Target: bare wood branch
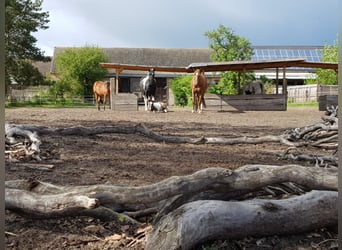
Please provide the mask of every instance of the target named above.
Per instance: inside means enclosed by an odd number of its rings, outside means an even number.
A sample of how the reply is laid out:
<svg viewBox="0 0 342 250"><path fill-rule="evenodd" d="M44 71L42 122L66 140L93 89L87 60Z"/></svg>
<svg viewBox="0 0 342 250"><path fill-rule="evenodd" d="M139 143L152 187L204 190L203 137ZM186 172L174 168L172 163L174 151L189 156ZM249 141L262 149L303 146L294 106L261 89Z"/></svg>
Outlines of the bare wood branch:
<svg viewBox="0 0 342 250"><path fill-rule="evenodd" d="M174 143L206 144L222 144L229 145L245 143L254 144L272 142L278 142L284 144L288 146L303 146L308 144L305 142L293 142L289 141L286 137L282 136L263 136L258 138L248 137L227 138L219 137L202 137L198 138L175 136L167 136L151 130L141 124L134 126L120 126L92 127L76 126L65 128L49 128L44 126L30 125L10 125L13 126L18 126L20 129L31 130L41 134L73 135L86 136L97 134L108 133L136 134L141 134L154 140L159 142Z"/></svg>
<svg viewBox="0 0 342 250"><path fill-rule="evenodd" d="M203 139L205 143L210 144L223 144L227 145L240 144L256 144L272 142L278 142L288 146L298 146L298 147L306 145L308 143L300 143L292 142L288 140L283 136L275 136L267 135L269 136L253 137L239 137L233 138L213 137L204 137Z"/></svg>
<svg viewBox="0 0 342 250"><path fill-rule="evenodd" d="M302 154L294 154L290 153L287 151L281 156L280 157L284 159L289 159L299 161L306 161L313 162L313 163L317 162L319 163L315 165L321 166L319 167L333 166L337 167L338 165L338 159L336 156L332 155L322 155Z"/></svg>
<svg viewBox="0 0 342 250"><path fill-rule="evenodd" d="M38 170L43 171L52 171L54 169L54 165L53 164L49 164L31 163L18 163L13 166L11 166L11 169L16 168L20 169L21 168L25 168Z"/></svg>
<svg viewBox="0 0 342 250"><path fill-rule="evenodd" d="M51 206L51 209L63 208L65 202L66 209L72 206L84 207L110 204L119 205L123 208L128 205L150 204L165 200L180 195L186 195L190 196L199 193L212 190L221 193L233 193L240 192L243 194L262 188L269 185L287 182L292 182L311 189L322 190L337 190L337 169L314 168L309 168L296 165L275 166L273 165L246 165L233 171L222 168L212 168L204 169L187 176L174 176L160 182L146 186L130 187L107 185L75 186L58 186L47 183L35 181L32 183L25 183L25 181L8 181L5 183L6 189L5 204L7 209L18 209L24 211L40 213L46 212L50 212L46 206ZM23 190L17 190L16 185L25 189Z"/></svg>
<svg viewBox="0 0 342 250"><path fill-rule="evenodd" d="M12 210L21 213L39 217L46 217L67 216L83 209L90 209L94 208L98 206L98 202L96 199L81 195L60 194L56 195L41 195L33 193L28 191L15 189L6 189L5 192L5 205L6 209Z"/></svg>
<svg viewBox="0 0 342 250"><path fill-rule="evenodd" d="M123 223L136 225L137 226L141 225L141 223L131 217L130 215L116 212L108 208L101 206L100 206L93 209L84 209L74 214L76 217L76 215L87 216L100 219L100 220L105 221L119 221Z"/></svg>
<svg viewBox="0 0 342 250"><path fill-rule="evenodd" d="M277 200L257 199L237 202L228 201L198 201L185 204L161 219L153 228L152 233L147 236L147 243L145 249L149 250L191 249L195 247L199 244L209 240L224 239L236 239L248 236L253 236L257 237L262 236L288 234L294 234L328 226L332 226L337 224L337 203L338 193L335 191L312 191L312 192L292 198L281 200Z"/></svg>
<svg viewBox="0 0 342 250"><path fill-rule="evenodd" d="M38 137L37 133L30 131L32 130L23 129L15 125L5 124L5 129L6 143L11 144L13 144L17 142L14 137L16 135L22 136L30 140L31 144L30 149L35 152L40 152L40 150L39 148L41 144L41 142Z"/></svg>

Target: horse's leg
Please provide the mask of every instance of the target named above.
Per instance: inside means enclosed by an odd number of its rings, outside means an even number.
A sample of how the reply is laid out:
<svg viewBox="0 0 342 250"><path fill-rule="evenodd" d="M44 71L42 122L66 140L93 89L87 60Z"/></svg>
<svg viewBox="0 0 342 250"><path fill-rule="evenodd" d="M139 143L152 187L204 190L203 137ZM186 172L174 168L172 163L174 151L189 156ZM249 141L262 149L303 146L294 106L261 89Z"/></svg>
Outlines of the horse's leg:
<svg viewBox="0 0 342 250"><path fill-rule="evenodd" d="M151 112L152 108L153 102L155 102L155 97L153 96L151 96L150 109L149 109Z"/></svg>
<svg viewBox="0 0 342 250"><path fill-rule="evenodd" d="M145 107L145 111L148 111L148 97L147 96L143 96L144 100Z"/></svg>
<svg viewBox="0 0 342 250"><path fill-rule="evenodd" d="M107 95L108 105L108 109L111 109L111 105L110 101L111 101L110 95Z"/></svg>
<svg viewBox="0 0 342 250"><path fill-rule="evenodd" d="M101 107L101 96L98 95L98 111L100 111Z"/></svg>
<svg viewBox="0 0 342 250"><path fill-rule="evenodd" d="M199 95L199 112L200 114L203 110L203 107L206 108L205 99L204 98L204 94L200 94L202 95Z"/></svg>
<svg viewBox="0 0 342 250"><path fill-rule="evenodd" d="M103 100L103 108L105 112L106 99L106 95L104 95Z"/></svg>
<svg viewBox="0 0 342 250"><path fill-rule="evenodd" d="M193 90L192 92L192 113L196 112L195 111L194 106L195 108L195 95Z"/></svg>
<svg viewBox="0 0 342 250"><path fill-rule="evenodd" d="M100 103L99 96L97 94L93 94L95 95L95 101L98 107L99 112L100 110Z"/></svg>
<svg viewBox="0 0 342 250"><path fill-rule="evenodd" d="M200 97L198 93L196 93L195 96L195 111L199 113L200 113Z"/></svg>
<svg viewBox="0 0 342 250"><path fill-rule="evenodd" d="M206 107L205 98L204 97L204 93L202 96L202 105L205 109Z"/></svg>
<svg viewBox="0 0 342 250"><path fill-rule="evenodd" d="M198 113L201 113L202 111L202 96L200 93L198 96L198 100L197 104L198 108Z"/></svg>

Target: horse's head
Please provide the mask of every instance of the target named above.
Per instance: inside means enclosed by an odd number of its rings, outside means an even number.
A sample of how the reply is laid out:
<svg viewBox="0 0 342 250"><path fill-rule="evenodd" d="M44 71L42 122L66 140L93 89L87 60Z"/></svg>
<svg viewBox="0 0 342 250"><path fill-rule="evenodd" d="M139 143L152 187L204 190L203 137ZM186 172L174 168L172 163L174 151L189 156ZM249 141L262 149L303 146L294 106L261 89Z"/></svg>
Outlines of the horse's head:
<svg viewBox="0 0 342 250"><path fill-rule="evenodd" d="M204 73L203 72L201 69L197 69L194 71L193 84L195 86L197 86L198 85L200 76Z"/></svg>
<svg viewBox="0 0 342 250"><path fill-rule="evenodd" d="M155 77L155 73L154 68L151 68L149 71L148 76L153 79Z"/></svg>

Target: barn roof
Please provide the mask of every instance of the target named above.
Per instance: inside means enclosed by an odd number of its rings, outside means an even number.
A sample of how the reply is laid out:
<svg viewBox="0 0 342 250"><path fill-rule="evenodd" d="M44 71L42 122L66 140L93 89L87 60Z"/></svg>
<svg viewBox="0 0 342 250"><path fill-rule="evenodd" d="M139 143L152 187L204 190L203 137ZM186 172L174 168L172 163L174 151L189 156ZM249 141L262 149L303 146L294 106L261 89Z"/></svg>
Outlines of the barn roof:
<svg viewBox="0 0 342 250"><path fill-rule="evenodd" d="M152 65L155 67L168 65L167 66L171 68L176 67L182 67L184 68L190 64L196 62L211 62L211 50L207 48L102 48L103 52L109 57L109 62L115 62L119 64L144 65ZM55 47L54 52L53 58L58 54L63 52L67 49L72 47ZM51 73L56 73L56 68L54 59L53 59L51 68Z"/></svg>
<svg viewBox="0 0 342 250"><path fill-rule="evenodd" d="M51 61L45 61L47 62L39 61L32 61L32 65L38 69L40 73L44 76L46 76L50 73L51 67L51 63L52 65Z"/></svg>

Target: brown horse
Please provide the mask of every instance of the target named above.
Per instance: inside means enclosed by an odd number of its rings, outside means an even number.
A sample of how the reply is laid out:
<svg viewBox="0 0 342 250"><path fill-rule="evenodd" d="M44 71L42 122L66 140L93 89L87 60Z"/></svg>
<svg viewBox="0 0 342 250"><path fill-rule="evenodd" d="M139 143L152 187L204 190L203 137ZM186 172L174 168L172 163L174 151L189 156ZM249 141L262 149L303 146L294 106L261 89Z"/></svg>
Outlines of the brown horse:
<svg viewBox="0 0 342 250"><path fill-rule="evenodd" d="M109 96L110 98L110 84L109 82L97 81L93 84L93 91L95 99L96 102L98 106L98 110L100 111L100 104L103 103L103 108L105 111L106 100Z"/></svg>
<svg viewBox="0 0 342 250"><path fill-rule="evenodd" d="M208 87L207 79L205 75L203 70L199 69L194 70L194 75L191 82L192 94L192 111L193 113L198 110L198 114L202 112L203 105L205 108L206 106L204 98L204 95Z"/></svg>

